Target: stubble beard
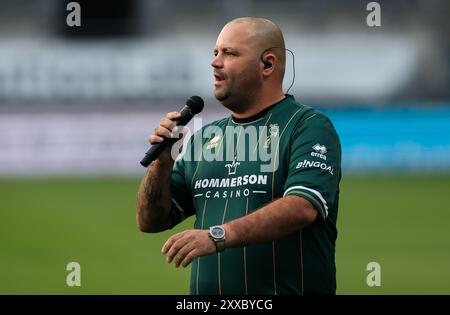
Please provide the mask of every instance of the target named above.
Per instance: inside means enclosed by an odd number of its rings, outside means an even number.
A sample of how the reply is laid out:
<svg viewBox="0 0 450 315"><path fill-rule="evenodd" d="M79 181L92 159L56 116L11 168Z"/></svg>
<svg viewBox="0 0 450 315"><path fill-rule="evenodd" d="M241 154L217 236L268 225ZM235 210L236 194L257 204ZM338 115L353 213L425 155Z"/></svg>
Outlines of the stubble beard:
<svg viewBox="0 0 450 315"><path fill-rule="evenodd" d="M218 101L225 107L231 111L235 113L244 113L248 108L252 106L258 91L261 89L262 82L256 72L254 76L248 77L240 81L238 87L235 86L232 88L224 86L219 90L215 90L215 96Z"/></svg>

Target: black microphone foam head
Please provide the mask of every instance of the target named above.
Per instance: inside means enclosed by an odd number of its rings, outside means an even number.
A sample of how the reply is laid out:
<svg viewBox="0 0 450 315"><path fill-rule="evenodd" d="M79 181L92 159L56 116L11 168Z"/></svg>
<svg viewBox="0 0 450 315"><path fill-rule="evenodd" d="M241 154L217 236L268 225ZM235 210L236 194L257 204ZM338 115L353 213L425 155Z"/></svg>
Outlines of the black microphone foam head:
<svg viewBox="0 0 450 315"><path fill-rule="evenodd" d="M204 102L202 98L198 96L191 96L188 100L187 98L186 104L190 109L193 115L195 115L202 111L204 106Z"/></svg>

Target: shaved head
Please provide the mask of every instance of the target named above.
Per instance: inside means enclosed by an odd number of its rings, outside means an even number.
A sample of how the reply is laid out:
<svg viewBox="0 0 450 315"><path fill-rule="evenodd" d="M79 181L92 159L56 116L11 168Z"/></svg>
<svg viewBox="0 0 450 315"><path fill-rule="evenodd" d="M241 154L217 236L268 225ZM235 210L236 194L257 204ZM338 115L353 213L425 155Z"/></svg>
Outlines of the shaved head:
<svg viewBox="0 0 450 315"><path fill-rule="evenodd" d="M211 62L215 79L215 86L214 95L221 103L236 115L244 115L250 111L255 111L266 105L275 103L284 97L282 85L285 69L285 44L281 30L276 24L266 19L251 17L241 17L228 22L221 31L217 39L214 50L214 57Z"/></svg>
<svg viewBox="0 0 450 315"><path fill-rule="evenodd" d="M255 49L255 53L259 55L269 52L269 51L276 55L278 62L278 74L282 80L284 76L286 60L285 45L284 38L281 29L273 22L267 19L256 17L240 17L228 22L224 27L224 29L234 24L248 24L249 45Z"/></svg>

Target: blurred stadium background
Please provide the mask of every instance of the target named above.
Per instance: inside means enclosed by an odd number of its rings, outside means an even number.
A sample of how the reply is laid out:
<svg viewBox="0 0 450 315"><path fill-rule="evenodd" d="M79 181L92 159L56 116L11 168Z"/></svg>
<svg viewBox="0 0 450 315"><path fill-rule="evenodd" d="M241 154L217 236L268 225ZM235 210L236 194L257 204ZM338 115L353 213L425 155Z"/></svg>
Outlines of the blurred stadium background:
<svg viewBox="0 0 450 315"><path fill-rule="evenodd" d="M229 1L133 0L81 1L81 27L67 27L66 0L2 0L0 4L0 294L187 294L189 269L177 269L166 263L159 250L170 234L192 226L193 217L171 231L153 235L138 232L134 219L135 195L144 170L138 162L147 148L146 137L163 114L181 107L188 96L198 94L206 100L206 107L201 117L204 123L227 114L213 97L213 78L209 64L217 35L224 23L237 16L263 16L274 20L284 30L287 47L294 51L296 78L290 93L306 104L320 108L331 117L341 138L343 149L343 172L337 246L338 294L450 294L450 21L450 3L444 0L380 1L382 27L368 27L366 23L368 1L356 0L338 1L251 0ZM72 261L81 263L81 287L66 287L66 264ZM381 287L370 287L366 285L367 264L373 261L381 264ZM284 84L287 89L292 79L292 58L288 56L287 71Z"/></svg>

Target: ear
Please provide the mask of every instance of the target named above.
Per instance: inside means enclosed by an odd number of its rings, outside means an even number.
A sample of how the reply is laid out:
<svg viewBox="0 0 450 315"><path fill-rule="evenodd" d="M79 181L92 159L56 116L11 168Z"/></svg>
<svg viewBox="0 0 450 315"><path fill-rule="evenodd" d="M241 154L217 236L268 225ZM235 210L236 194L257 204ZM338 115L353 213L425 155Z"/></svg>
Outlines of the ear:
<svg viewBox="0 0 450 315"><path fill-rule="evenodd" d="M267 76L271 75L274 71L276 64L276 56L272 53L269 52L261 58L262 60L262 72L263 76Z"/></svg>

